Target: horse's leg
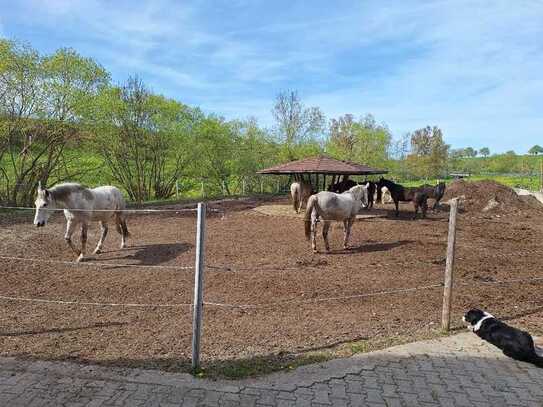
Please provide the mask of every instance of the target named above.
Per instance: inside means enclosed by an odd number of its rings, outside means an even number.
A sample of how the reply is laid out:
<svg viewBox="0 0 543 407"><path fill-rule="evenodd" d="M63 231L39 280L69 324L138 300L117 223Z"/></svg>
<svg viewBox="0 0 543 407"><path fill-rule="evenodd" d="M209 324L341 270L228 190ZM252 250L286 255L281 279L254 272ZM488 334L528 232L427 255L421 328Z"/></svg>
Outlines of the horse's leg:
<svg viewBox="0 0 543 407"><path fill-rule="evenodd" d="M396 209L395 216L398 217L399 217L399 200L394 200L395 207Z"/></svg>
<svg viewBox="0 0 543 407"><path fill-rule="evenodd" d="M78 258L77 257L77 262L79 262L83 261L85 256L86 250L87 236L88 226L86 222L82 222L81 225L81 252Z"/></svg>
<svg viewBox="0 0 543 407"><path fill-rule="evenodd" d="M346 243L349 241L349 219L345 219L343 222L343 247L346 251L349 247L350 246Z"/></svg>
<svg viewBox="0 0 543 407"><path fill-rule="evenodd" d="M329 252L330 250L329 242L328 239L328 235L331 223L328 221L324 221L323 224L323 233L322 231L325 248L326 252Z"/></svg>
<svg viewBox="0 0 543 407"><path fill-rule="evenodd" d="M317 229L316 217L312 217L314 216L312 214L311 225L311 241L312 249L314 253L317 253L316 238L316 227Z"/></svg>
<svg viewBox="0 0 543 407"><path fill-rule="evenodd" d="M102 247L108 232L108 226L106 221L102 221L100 222L101 226L101 236L99 241L93 253L97 254L101 253Z"/></svg>
<svg viewBox="0 0 543 407"><path fill-rule="evenodd" d="M426 218L426 214L428 209L428 205L427 200L424 200L422 204L422 217L425 218Z"/></svg>
<svg viewBox="0 0 543 407"><path fill-rule="evenodd" d="M66 230L64 238L68 244L71 249L78 255L82 254L81 253L75 246L72 241L71 238L77 226L77 222L74 221L68 218L67 223Z"/></svg>
<svg viewBox="0 0 543 407"><path fill-rule="evenodd" d="M121 236L121 249L125 248L126 246L126 240L129 235L128 228L127 230L126 220L125 216L121 213L116 215L115 218L116 227L117 231Z"/></svg>
<svg viewBox="0 0 543 407"><path fill-rule="evenodd" d="M346 219L343 221L344 227L344 238L343 247L346 251L349 248L348 243L349 236L350 232L350 227L349 225L350 219Z"/></svg>
<svg viewBox="0 0 543 407"><path fill-rule="evenodd" d="M413 219L416 219L417 217L418 210L419 206L416 200L414 198L413 202L414 208L414 214Z"/></svg>

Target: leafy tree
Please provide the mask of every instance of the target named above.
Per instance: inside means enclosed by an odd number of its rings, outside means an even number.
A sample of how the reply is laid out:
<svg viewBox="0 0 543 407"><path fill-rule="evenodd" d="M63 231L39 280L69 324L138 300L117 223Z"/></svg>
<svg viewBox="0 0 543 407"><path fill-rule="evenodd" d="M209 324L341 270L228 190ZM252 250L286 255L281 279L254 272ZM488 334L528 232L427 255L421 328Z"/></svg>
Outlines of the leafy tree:
<svg viewBox="0 0 543 407"><path fill-rule="evenodd" d="M386 167L389 159L392 138L389 129L384 125L378 125L372 115L368 115L354 122L352 115L346 115L336 119L332 119L330 123L330 138L327 145L327 151L333 156L337 158L351 160L378 167Z"/></svg>
<svg viewBox="0 0 543 407"><path fill-rule="evenodd" d="M0 199L15 204L29 204L32 200L37 183L40 179L44 184L58 182L72 177L76 174L67 158L66 151L68 147L76 145L82 136L78 127L79 113L85 109L85 105L89 100L83 97L91 96L101 86L105 85L109 79L108 74L91 60L83 58L71 50L61 50L49 56L44 57L27 45L11 41L0 40L0 163Z"/></svg>
<svg viewBox="0 0 543 407"><path fill-rule="evenodd" d="M490 151L488 147L484 147L479 150L479 154L486 158L487 157L490 155Z"/></svg>
<svg viewBox="0 0 543 407"><path fill-rule="evenodd" d="M112 173L114 179L124 187L131 199L140 202L153 198L162 199L173 195L176 180L181 176L189 158L188 137L197 113L177 102L151 93L138 77L131 77L122 88L109 88L104 90L97 99L95 109L88 121L97 122L95 128L97 149Z"/></svg>
<svg viewBox="0 0 543 407"><path fill-rule="evenodd" d="M210 115L199 122L192 137L194 145L193 155L199 158L193 164L193 173L196 177L210 180L216 191L224 191L227 195L231 195L230 182L235 174L236 166L236 154L240 149L240 140L234 124L227 122L222 118Z"/></svg>
<svg viewBox="0 0 543 407"><path fill-rule="evenodd" d="M287 157L291 160L296 158L295 151L296 146L312 140L323 132L325 123L325 118L320 108L316 107L305 108L305 107L296 91L283 91L278 94L273 108L272 113L276 123L276 131L280 139L284 144L287 151Z"/></svg>
<svg viewBox="0 0 543 407"><path fill-rule="evenodd" d="M467 157L471 158L476 157L478 153L477 150L476 150L471 147L468 147L464 149L464 156Z"/></svg>
<svg viewBox="0 0 543 407"><path fill-rule="evenodd" d="M533 148L532 146L528 152L528 153L532 155L537 155L543 153L543 147L542 147L538 145L534 145Z"/></svg>
<svg viewBox="0 0 543 407"><path fill-rule="evenodd" d="M336 119L330 119L330 144L335 146L339 150L338 153L344 158L349 160L353 159L354 152L357 140L357 136L353 116L352 114L347 114Z"/></svg>
<svg viewBox="0 0 543 407"><path fill-rule="evenodd" d="M412 154L407 157L408 164L413 175L428 178L434 178L442 176L447 167L447 161L449 149L449 145L445 144L441 130L436 126L432 127L428 126L414 131L411 137L411 148Z"/></svg>

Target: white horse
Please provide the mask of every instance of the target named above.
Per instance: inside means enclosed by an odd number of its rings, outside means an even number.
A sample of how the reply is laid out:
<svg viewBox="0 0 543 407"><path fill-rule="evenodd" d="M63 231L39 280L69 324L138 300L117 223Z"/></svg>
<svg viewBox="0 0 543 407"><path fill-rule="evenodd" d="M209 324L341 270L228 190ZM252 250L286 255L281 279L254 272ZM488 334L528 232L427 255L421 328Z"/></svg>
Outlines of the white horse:
<svg viewBox="0 0 543 407"><path fill-rule="evenodd" d="M328 232L330 227L331 221L343 221L344 227L344 249L348 249L348 242L352 225L361 208L368 206L368 185L357 185L341 194L326 191L322 191L310 197L308 201L304 219L305 221L305 235L308 241L311 236L311 243L313 251L317 253L316 242L316 223L320 217L323 221L323 236L326 252L330 250L328 239Z"/></svg>
<svg viewBox="0 0 543 407"><path fill-rule="evenodd" d="M124 199L120 190L113 186L105 186L89 189L77 183L65 183L57 185L49 189L42 189L41 182L38 187L35 205L36 209L34 223L38 227L45 226L50 215L54 209L64 209L64 214L67 221L65 239L70 247L78 256L77 261L81 262L85 258L88 225L90 221L99 221L101 225L101 237L93 254L100 253L108 231L108 221L114 220L118 232L122 238L121 248L126 248L126 240L129 235L126 223L124 211L126 207ZM81 228L81 251L76 248L71 239L73 233L80 224Z"/></svg>
<svg viewBox="0 0 543 407"><path fill-rule="evenodd" d="M296 213L300 213L303 204L307 202L312 193L312 185L307 182L304 181L300 182L293 182L290 187L293 204L293 207Z"/></svg>
<svg viewBox="0 0 543 407"><path fill-rule="evenodd" d="M383 186L381 189L381 204L385 204L392 203L393 201L392 197L389 190L386 186Z"/></svg>

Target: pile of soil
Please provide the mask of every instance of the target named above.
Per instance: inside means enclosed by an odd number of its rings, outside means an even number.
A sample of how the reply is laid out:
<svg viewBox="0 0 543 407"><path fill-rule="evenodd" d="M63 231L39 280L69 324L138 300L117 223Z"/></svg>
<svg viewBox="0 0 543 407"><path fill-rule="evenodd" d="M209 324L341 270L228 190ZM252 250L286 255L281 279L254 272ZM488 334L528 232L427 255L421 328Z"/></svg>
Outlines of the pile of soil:
<svg viewBox="0 0 543 407"><path fill-rule="evenodd" d="M464 210L468 212L513 212L522 211L543 210L543 205L531 196L519 196L512 188L491 180L473 181L458 180L448 185L443 200L444 201L457 197L461 198L461 204Z"/></svg>

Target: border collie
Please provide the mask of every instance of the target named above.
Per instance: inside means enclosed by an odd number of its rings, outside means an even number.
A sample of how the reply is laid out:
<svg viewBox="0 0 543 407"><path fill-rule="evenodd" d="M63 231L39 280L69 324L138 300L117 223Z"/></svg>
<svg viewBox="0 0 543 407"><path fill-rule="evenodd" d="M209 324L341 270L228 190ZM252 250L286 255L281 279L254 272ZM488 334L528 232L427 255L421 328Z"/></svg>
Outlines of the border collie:
<svg viewBox="0 0 543 407"><path fill-rule="evenodd" d="M475 333L481 338L487 341L502 350L505 355L516 360L527 362L543 368L543 350L534 345L532 336L526 332L510 326L500 321L490 314L484 311L477 309L472 309L463 315L463 321L468 324L468 329Z"/></svg>

